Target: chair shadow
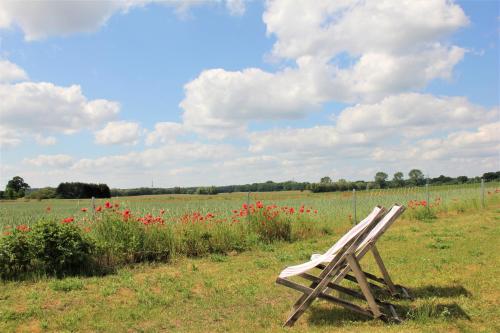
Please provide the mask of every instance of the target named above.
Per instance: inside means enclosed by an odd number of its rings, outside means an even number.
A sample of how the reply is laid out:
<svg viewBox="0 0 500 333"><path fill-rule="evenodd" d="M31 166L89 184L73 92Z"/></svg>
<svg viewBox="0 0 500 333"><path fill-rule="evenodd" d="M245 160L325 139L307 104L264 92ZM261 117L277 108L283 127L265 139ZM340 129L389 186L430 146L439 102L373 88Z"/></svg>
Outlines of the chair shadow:
<svg viewBox="0 0 500 333"><path fill-rule="evenodd" d="M461 319L471 320L470 316L455 302L449 303L438 303L432 302L422 304L418 306L395 305L395 309L403 322L419 322L434 319L442 319L446 320ZM310 309L310 315L308 320L311 325L318 326L342 326L356 322L365 322L375 320L373 319L337 306L329 307L324 306L320 307L317 306Z"/></svg>
<svg viewBox="0 0 500 333"><path fill-rule="evenodd" d="M451 298L460 296L464 296L468 297L472 296L471 292L462 286L457 285L451 286L437 286L429 285L427 286L418 287L414 288L410 288L409 291L410 295L414 298L430 298L434 297Z"/></svg>

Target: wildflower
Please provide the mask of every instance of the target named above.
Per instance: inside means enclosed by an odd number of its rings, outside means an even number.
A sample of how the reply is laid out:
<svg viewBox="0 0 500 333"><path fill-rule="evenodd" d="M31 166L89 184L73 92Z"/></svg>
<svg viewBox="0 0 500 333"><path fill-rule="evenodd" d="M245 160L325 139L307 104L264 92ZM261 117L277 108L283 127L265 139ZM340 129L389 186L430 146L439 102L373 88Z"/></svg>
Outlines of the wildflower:
<svg viewBox="0 0 500 333"><path fill-rule="evenodd" d="M130 211L131 210L127 209L122 212L122 216L125 221L129 219L130 215Z"/></svg>
<svg viewBox="0 0 500 333"><path fill-rule="evenodd" d="M161 209L159 213L162 215L166 212L165 211L164 209Z"/></svg>
<svg viewBox="0 0 500 333"><path fill-rule="evenodd" d="M46 212L50 212L51 211L51 207L49 206L47 207L46 208Z"/></svg>
<svg viewBox="0 0 500 333"><path fill-rule="evenodd" d="M306 212L309 213L312 211L309 209L307 209Z"/></svg>
<svg viewBox="0 0 500 333"><path fill-rule="evenodd" d="M314 214L317 214L319 212L316 210L314 210Z"/></svg>
<svg viewBox="0 0 500 333"><path fill-rule="evenodd" d="M427 204L426 200L423 200L419 203L424 207L428 206L427 205Z"/></svg>
<svg viewBox="0 0 500 333"><path fill-rule="evenodd" d="M244 210L248 209L248 206L245 202L242 206L242 207Z"/></svg>
<svg viewBox="0 0 500 333"><path fill-rule="evenodd" d="M117 203L115 203L114 206L115 208L119 208L119 204Z"/></svg>
<svg viewBox="0 0 500 333"><path fill-rule="evenodd" d="M28 232L30 229L27 225L23 224L18 226L15 228L19 231L24 232Z"/></svg>
<svg viewBox="0 0 500 333"><path fill-rule="evenodd" d="M105 206L107 209L112 208L112 206L110 202L108 201L106 201Z"/></svg>
<svg viewBox="0 0 500 333"><path fill-rule="evenodd" d="M256 207L260 209L264 207L263 203L261 201L257 201L256 206Z"/></svg>
<svg viewBox="0 0 500 333"><path fill-rule="evenodd" d="M64 219L63 219L62 223L64 224L68 224L73 222L74 220L74 218L72 217L68 217Z"/></svg>
<svg viewBox="0 0 500 333"><path fill-rule="evenodd" d="M102 206L98 206L95 210L97 212L103 211L102 210Z"/></svg>
<svg viewBox="0 0 500 333"><path fill-rule="evenodd" d="M91 228L89 227L85 227L83 230L88 233L89 232L91 231Z"/></svg>
<svg viewBox="0 0 500 333"><path fill-rule="evenodd" d="M303 213L304 211L304 206L302 205L299 210L300 213Z"/></svg>
<svg viewBox="0 0 500 333"><path fill-rule="evenodd" d="M295 212L295 209L292 207L289 208L289 213L292 214L296 213Z"/></svg>
<svg viewBox="0 0 500 333"><path fill-rule="evenodd" d="M83 212L87 212L88 209L86 208L81 208L82 213Z"/></svg>

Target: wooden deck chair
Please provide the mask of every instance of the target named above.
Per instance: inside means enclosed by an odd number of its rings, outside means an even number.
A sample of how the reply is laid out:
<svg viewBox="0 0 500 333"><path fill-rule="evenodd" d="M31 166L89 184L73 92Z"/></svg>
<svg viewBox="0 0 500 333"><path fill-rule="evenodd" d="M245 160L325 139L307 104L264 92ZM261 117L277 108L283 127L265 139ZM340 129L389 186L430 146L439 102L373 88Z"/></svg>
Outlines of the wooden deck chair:
<svg viewBox="0 0 500 333"><path fill-rule="evenodd" d="M317 264L322 266L322 270L319 276L315 276L306 272L313 263L294 266L295 269L288 268L281 273L276 282L304 293L295 304L291 313L284 326L292 326L316 298L321 298L356 312L373 318L388 319L389 315L382 311L381 307L388 308L393 319L400 321L391 303L382 302L374 297L366 277L359 264L356 254L358 249L365 250L368 245L377 240L380 236L405 209L401 206L395 206L367 233L363 232L368 226L348 241L335 253L328 256L323 255L313 260L314 264L319 260L329 259L327 265ZM335 290L368 302L368 309L328 294L329 290ZM351 270L354 274L354 278L361 288L361 293L339 285ZM313 283L308 287L288 279L292 276L299 276Z"/></svg>
<svg viewBox="0 0 500 333"><path fill-rule="evenodd" d="M379 252L376 247L375 243L390 226L395 221L393 220L387 220L387 223L379 223L376 227L371 230L371 235L368 235L358 246L356 250L356 258L358 262L369 252L371 252L380 271L382 277L363 271L364 275L370 280L369 284L371 288L378 291L387 292L393 297L411 299L411 297L406 288L393 282ZM347 265L338 277L339 280L343 278L356 283L355 277L349 274L351 268ZM325 262L329 262L334 257L327 258L323 255L314 254L310 257L314 260L321 257ZM399 206L395 205L392 209L398 209L395 207L401 207L398 216L404 212L404 206ZM317 265L317 268L324 269L325 265L324 263ZM379 283L375 285L373 282ZM378 284L382 285L381 288Z"/></svg>

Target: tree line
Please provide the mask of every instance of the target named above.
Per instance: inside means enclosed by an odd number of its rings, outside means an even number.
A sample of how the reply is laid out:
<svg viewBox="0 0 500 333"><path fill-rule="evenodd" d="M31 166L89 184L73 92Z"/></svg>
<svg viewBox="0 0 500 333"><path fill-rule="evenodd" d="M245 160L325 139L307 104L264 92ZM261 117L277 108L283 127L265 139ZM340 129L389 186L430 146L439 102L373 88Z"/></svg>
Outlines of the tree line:
<svg viewBox="0 0 500 333"><path fill-rule="evenodd" d="M52 198L73 199L79 199L95 197L96 198L111 198L111 192L107 184L97 184L77 182L68 182L60 183L57 188L47 187L39 189L33 189L25 182L23 178L19 176L16 176L8 182L4 191L0 191L0 199L5 199L10 200L24 197L30 199L48 199Z"/></svg>
<svg viewBox="0 0 500 333"><path fill-rule="evenodd" d="M107 198L111 197L168 194L188 194L211 195L220 193L247 192L298 191L311 190L313 193L358 190L392 188L430 185L447 185L473 183L479 183L482 178L485 182L500 181L500 171L485 173L481 176L473 177L462 176L450 177L442 175L434 178L426 178L421 170L413 169L408 172L406 179L403 172L395 172L391 179L387 173L380 171L375 174L373 181L366 181L362 180L352 181L341 179L334 181L328 176L323 177L316 183L291 181L279 182L268 181L261 183L235 185L200 187L182 187L160 188L145 187L129 189L111 189L105 184L92 184L77 182L67 182L59 184L57 188L47 187L39 189L32 189L21 177L17 176L8 182L4 191L0 191L0 199L15 199L24 197L32 199L67 198Z"/></svg>

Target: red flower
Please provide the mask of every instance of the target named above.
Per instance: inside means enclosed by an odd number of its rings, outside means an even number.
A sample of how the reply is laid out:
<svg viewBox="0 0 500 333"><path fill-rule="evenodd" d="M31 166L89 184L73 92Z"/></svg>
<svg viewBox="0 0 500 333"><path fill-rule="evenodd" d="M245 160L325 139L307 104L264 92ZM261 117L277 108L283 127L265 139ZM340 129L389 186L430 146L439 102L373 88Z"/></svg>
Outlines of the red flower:
<svg viewBox="0 0 500 333"><path fill-rule="evenodd" d="M290 207L289 212L290 214L294 214L295 213L295 209L292 207Z"/></svg>
<svg viewBox="0 0 500 333"><path fill-rule="evenodd" d="M300 213L303 213L304 211L304 206L301 206L299 210Z"/></svg>
<svg viewBox="0 0 500 333"><path fill-rule="evenodd" d="M107 209L112 208L112 206L110 202L108 200L105 204L105 206Z"/></svg>
<svg viewBox="0 0 500 333"><path fill-rule="evenodd" d="M51 211L51 207L49 205L47 208L46 206L46 211L49 212Z"/></svg>
<svg viewBox="0 0 500 333"><path fill-rule="evenodd" d="M264 207L263 203L261 201L257 201L256 203L256 207L260 209Z"/></svg>
<svg viewBox="0 0 500 333"><path fill-rule="evenodd" d="M427 205L427 204L426 200L423 200L419 203L423 206L426 207Z"/></svg>
<svg viewBox="0 0 500 333"><path fill-rule="evenodd" d="M102 206L98 206L95 210L97 212L103 211L102 210Z"/></svg>
<svg viewBox="0 0 500 333"><path fill-rule="evenodd" d="M316 210L314 210L314 214L317 214L319 212Z"/></svg>
<svg viewBox="0 0 500 333"><path fill-rule="evenodd" d="M119 208L119 204L117 203L115 203L114 206L115 208Z"/></svg>
<svg viewBox="0 0 500 333"><path fill-rule="evenodd" d="M245 202L242 206L242 208L246 210L247 208L248 210L248 206Z"/></svg>
<svg viewBox="0 0 500 333"><path fill-rule="evenodd" d="M82 213L83 212L87 212L88 209L86 208L81 208Z"/></svg>
<svg viewBox="0 0 500 333"><path fill-rule="evenodd" d="M75 220L74 219L73 217L68 217L64 219L63 219L62 223L67 224L71 223Z"/></svg>
<svg viewBox="0 0 500 333"><path fill-rule="evenodd" d="M159 213L162 215L166 212L165 211L164 209L161 209Z"/></svg>
<svg viewBox="0 0 500 333"><path fill-rule="evenodd" d="M23 224L18 226L15 228L19 231L24 232L28 232L30 229L27 225Z"/></svg>

